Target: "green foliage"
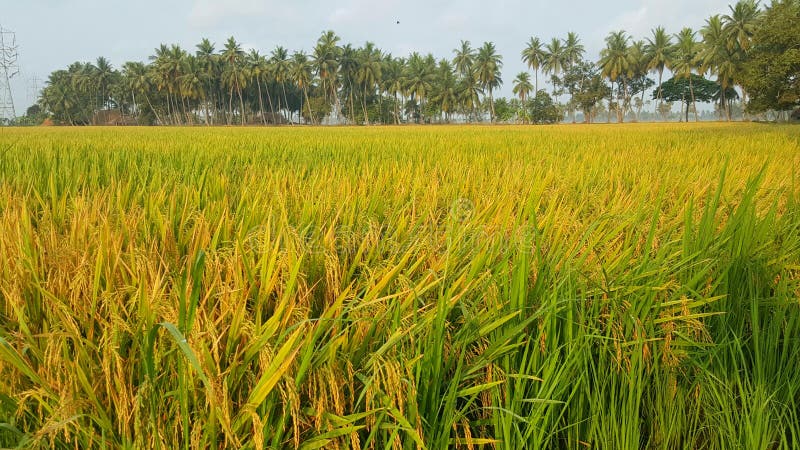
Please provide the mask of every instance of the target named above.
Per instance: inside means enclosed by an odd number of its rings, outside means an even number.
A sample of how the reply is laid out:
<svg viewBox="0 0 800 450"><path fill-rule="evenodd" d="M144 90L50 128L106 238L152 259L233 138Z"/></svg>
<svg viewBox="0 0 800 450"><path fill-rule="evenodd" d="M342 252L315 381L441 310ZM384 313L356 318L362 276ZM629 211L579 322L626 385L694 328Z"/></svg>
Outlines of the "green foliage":
<svg viewBox="0 0 800 450"><path fill-rule="evenodd" d="M311 96L308 100L302 111L302 117L306 122L319 124L326 117L332 112L332 104L323 96Z"/></svg>
<svg viewBox="0 0 800 450"><path fill-rule="evenodd" d="M680 102L686 105L687 121L689 106L693 101L706 102L711 102L719 98L721 88L719 84L715 82L698 75L692 74L690 77L673 77L663 83L661 87L661 95L663 100L667 102ZM653 98L657 99L657 92L653 92Z"/></svg>
<svg viewBox="0 0 800 450"><path fill-rule="evenodd" d="M47 119L47 115L42 109L40 105L34 104L27 109L24 116L18 117L12 121L11 125L18 126L36 126L40 125Z"/></svg>
<svg viewBox="0 0 800 450"><path fill-rule="evenodd" d="M610 97L611 93L611 89L606 83L596 67L588 62L583 61L573 65L568 69L562 78L562 83L570 94L572 104L578 109L583 112L585 122L592 122L596 114L596 110L599 103L604 99Z"/></svg>
<svg viewBox="0 0 800 450"><path fill-rule="evenodd" d="M747 109L752 112L762 112L768 110L784 111L800 107L800 34L797 27L800 22L800 1L794 0L775 1L762 13L752 38L752 47L748 54L748 60L745 64L745 75L742 82L749 97Z"/></svg>
<svg viewBox="0 0 800 450"><path fill-rule="evenodd" d="M525 103L524 107L525 121L535 124L550 124L560 122L563 117L563 113L547 92L541 89L535 96Z"/></svg>
<svg viewBox="0 0 800 450"><path fill-rule="evenodd" d="M495 100L494 107L497 122L503 122L507 123L513 121L517 115L519 109L519 105L514 100L510 101L505 98L500 98Z"/></svg>

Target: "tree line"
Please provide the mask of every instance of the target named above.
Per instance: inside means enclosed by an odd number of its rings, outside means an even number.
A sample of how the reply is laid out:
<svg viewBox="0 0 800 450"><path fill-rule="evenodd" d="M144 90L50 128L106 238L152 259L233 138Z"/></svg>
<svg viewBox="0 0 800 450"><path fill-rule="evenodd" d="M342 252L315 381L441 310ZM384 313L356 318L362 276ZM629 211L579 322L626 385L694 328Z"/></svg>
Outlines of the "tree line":
<svg viewBox="0 0 800 450"><path fill-rule="evenodd" d="M552 123L576 118L577 112L589 123L603 111L620 123L629 118L637 121L649 99L655 102L655 113L666 118L674 102L680 103L683 120L688 120L692 110L697 121L697 101L714 103L720 119L731 120L735 104L750 114L790 111L800 105L800 39L796 24L800 22L800 0L776 0L763 8L755 0L740 0L725 14L710 16L700 30L685 28L673 34L658 26L648 36L637 40L624 30L610 32L597 61L587 60L581 38L574 32L547 42L532 36L519 56L530 71L517 74L512 81L514 99L495 98L494 93L503 85L503 58L491 41L476 47L463 39L448 59L415 52L405 57L396 57L368 42L360 47L345 43L332 31L323 32L310 52L290 51L280 45L267 54L245 49L232 36L220 48L205 38L190 51L177 45L159 45L147 62L126 62L118 69L102 56L93 63L76 62L50 75L37 103L28 113L60 124L81 125L113 120L122 123L173 125L228 125L300 123L315 124L374 124L480 122Z"/></svg>

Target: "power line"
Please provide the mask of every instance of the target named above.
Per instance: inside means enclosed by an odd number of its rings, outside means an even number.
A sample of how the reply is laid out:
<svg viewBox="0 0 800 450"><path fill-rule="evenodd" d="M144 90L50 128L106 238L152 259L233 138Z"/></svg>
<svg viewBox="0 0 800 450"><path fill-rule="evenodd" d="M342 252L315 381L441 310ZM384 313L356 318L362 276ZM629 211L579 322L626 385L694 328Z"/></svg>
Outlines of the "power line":
<svg viewBox="0 0 800 450"><path fill-rule="evenodd" d="M15 33L0 26L0 123L4 123L14 119L16 116L10 82L11 78L19 74L18 57L18 47Z"/></svg>

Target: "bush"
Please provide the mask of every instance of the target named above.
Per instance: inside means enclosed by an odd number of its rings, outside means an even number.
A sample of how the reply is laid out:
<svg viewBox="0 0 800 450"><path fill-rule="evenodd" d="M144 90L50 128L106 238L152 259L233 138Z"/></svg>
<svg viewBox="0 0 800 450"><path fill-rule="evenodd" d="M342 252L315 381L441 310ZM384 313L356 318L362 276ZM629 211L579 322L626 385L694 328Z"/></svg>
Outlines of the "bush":
<svg viewBox="0 0 800 450"><path fill-rule="evenodd" d="M563 117L563 113L557 104L556 105L551 96L543 90L539 90L536 95L526 103L525 108L530 122L536 124L550 124L560 122Z"/></svg>

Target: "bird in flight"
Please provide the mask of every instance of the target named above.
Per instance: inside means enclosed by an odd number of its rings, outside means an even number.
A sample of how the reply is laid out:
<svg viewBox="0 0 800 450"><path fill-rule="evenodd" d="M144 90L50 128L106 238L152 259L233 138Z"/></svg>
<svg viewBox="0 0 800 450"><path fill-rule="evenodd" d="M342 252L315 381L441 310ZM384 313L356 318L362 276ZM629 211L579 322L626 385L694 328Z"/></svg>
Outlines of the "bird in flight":
<svg viewBox="0 0 800 450"><path fill-rule="evenodd" d="M396 24L400 24L400 23L399 19L397 22L396 20Z"/></svg>

